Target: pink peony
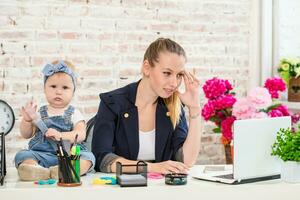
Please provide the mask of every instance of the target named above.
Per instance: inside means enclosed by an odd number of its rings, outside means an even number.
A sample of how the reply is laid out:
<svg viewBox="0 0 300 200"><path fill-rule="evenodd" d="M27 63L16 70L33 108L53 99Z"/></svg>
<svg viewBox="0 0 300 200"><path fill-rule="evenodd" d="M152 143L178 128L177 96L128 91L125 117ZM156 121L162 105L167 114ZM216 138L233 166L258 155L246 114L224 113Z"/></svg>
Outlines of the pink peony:
<svg viewBox="0 0 300 200"><path fill-rule="evenodd" d="M219 79L217 78L212 78L214 79L207 80L204 85L203 88L203 92L204 90L205 96L209 99L214 99L226 93L230 90L232 89L232 87L230 83L226 80Z"/></svg>
<svg viewBox="0 0 300 200"><path fill-rule="evenodd" d="M277 98L275 99L279 98L279 92L282 92L286 90L286 86L284 81L280 78L276 77L272 78L270 78L266 80L264 87L268 89L269 93L270 93L272 98Z"/></svg>
<svg viewBox="0 0 300 200"><path fill-rule="evenodd" d="M231 141L233 137L233 135L232 126L235 120L235 117L229 117L227 118L221 122L221 129L222 135L227 141Z"/></svg>
<svg viewBox="0 0 300 200"><path fill-rule="evenodd" d="M218 98L213 101L213 104L216 110L222 110L227 108L231 108L236 101L236 100L232 95L226 94L228 95L222 95L218 97Z"/></svg>
<svg viewBox="0 0 300 200"><path fill-rule="evenodd" d="M281 105L277 107L269 112L268 115L272 117L277 117L286 116L290 116L290 114L287 107L283 105Z"/></svg>
<svg viewBox="0 0 300 200"><path fill-rule="evenodd" d="M299 113L295 113L291 116L292 120L292 131L295 132L299 131L300 125L299 123L300 119L300 113L298 112Z"/></svg>
<svg viewBox="0 0 300 200"><path fill-rule="evenodd" d="M201 113L205 120L209 120L215 113L215 109L213 104L212 101L208 101L204 106Z"/></svg>
<svg viewBox="0 0 300 200"><path fill-rule="evenodd" d="M233 105L232 115L233 114L236 118L237 119L246 119L251 118L256 111L256 110L252 105L247 98L243 98L239 100Z"/></svg>
<svg viewBox="0 0 300 200"><path fill-rule="evenodd" d="M233 89L232 86L228 80L226 80L224 81L226 86L227 90L232 90Z"/></svg>
<svg viewBox="0 0 300 200"><path fill-rule="evenodd" d="M290 116L290 114L287 107L285 105L281 105L275 108L280 111L283 115L284 116Z"/></svg>
<svg viewBox="0 0 300 200"><path fill-rule="evenodd" d="M283 115L281 111L276 109L272 110L267 114L271 117L282 117Z"/></svg>
<svg viewBox="0 0 300 200"><path fill-rule="evenodd" d="M300 118L300 113L295 113L291 116L292 120L292 123L295 124L299 122Z"/></svg>
<svg viewBox="0 0 300 200"><path fill-rule="evenodd" d="M253 114L252 117L253 118L259 119L262 118L267 118L268 117L267 113L263 112L257 112Z"/></svg>
<svg viewBox="0 0 300 200"><path fill-rule="evenodd" d="M272 99L270 94L266 88L259 87L255 87L257 88L254 88L249 92L247 97L249 101L256 109L260 109L265 108L271 105L272 103Z"/></svg>
<svg viewBox="0 0 300 200"><path fill-rule="evenodd" d="M217 113L216 111L216 116L221 120L219 121L223 121L226 117L226 116L222 111L218 111ZM218 124L217 123L217 125L218 125Z"/></svg>

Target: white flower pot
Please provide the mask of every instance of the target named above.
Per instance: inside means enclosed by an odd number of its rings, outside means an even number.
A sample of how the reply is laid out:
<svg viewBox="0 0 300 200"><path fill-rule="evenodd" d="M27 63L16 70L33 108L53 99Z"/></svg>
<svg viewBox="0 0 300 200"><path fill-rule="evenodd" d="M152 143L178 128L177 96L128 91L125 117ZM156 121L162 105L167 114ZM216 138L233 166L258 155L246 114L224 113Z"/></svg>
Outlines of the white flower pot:
<svg viewBox="0 0 300 200"><path fill-rule="evenodd" d="M281 180L285 181L286 182L295 183L299 183L300 181L300 162L292 161L285 161L287 162L282 162L281 167Z"/></svg>

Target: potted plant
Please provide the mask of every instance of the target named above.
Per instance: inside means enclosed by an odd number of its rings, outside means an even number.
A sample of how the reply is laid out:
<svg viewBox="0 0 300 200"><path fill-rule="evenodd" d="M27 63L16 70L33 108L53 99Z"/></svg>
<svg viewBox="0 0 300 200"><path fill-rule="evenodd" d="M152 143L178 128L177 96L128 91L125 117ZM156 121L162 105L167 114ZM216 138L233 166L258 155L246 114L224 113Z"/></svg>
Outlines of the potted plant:
<svg viewBox="0 0 300 200"><path fill-rule="evenodd" d="M280 129L280 130L277 134L276 140L272 146L272 151L271 155L277 156L283 161L281 167L281 179L287 182L300 182L300 131L294 132L290 129Z"/></svg>
<svg viewBox="0 0 300 200"><path fill-rule="evenodd" d="M278 72L288 86L288 101L296 102L300 102L300 58L292 58L286 59L288 58L284 58L280 60L280 63L278 68Z"/></svg>

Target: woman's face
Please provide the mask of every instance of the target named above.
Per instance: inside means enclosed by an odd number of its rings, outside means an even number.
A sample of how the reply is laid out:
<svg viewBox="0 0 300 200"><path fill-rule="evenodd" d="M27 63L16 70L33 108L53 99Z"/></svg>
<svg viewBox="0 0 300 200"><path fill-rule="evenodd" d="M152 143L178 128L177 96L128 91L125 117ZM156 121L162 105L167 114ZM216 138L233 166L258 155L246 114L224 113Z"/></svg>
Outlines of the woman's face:
<svg viewBox="0 0 300 200"><path fill-rule="evenodd" d="M156 63L154 60L154 66L150 66L150 64L148 64L149 66L144 68L144 74L148 77L150 81L150 85L153 91L159 96L163 98L167 98L171 96L177 90L180 85L181 84L184 73L184 67L186 60L184 56L176 54L177 53L172 53L165 51L167 52L160 52Z"/></svg>

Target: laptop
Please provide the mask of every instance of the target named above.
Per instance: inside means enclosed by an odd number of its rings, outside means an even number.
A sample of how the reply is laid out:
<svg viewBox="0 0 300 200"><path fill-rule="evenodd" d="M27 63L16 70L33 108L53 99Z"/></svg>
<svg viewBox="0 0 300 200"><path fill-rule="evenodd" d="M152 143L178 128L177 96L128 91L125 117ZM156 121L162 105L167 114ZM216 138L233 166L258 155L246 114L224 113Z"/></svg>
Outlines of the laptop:
<svg viewBox="0 0 300 200"><path fill-rule="evenodd" d="M229 184L239 184L280 178L280 160L276 157L271 155L271 147L275 140L278 131L282 128L291 128L291 118L289 117L266 118L256 119L236 120L233 125L234 137L233 142L234 146L233 166L226 166L226 168L219 166L209 166L200 172L194 173L193 178Z"/></svg>

